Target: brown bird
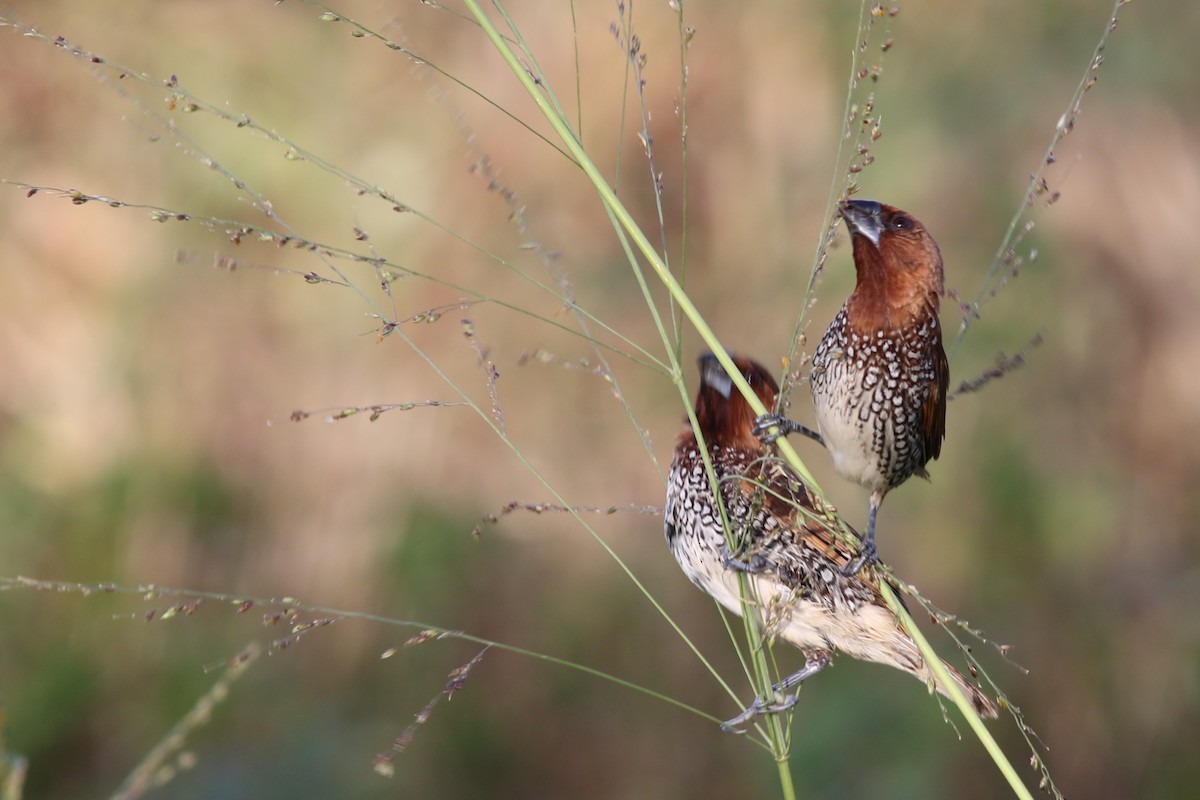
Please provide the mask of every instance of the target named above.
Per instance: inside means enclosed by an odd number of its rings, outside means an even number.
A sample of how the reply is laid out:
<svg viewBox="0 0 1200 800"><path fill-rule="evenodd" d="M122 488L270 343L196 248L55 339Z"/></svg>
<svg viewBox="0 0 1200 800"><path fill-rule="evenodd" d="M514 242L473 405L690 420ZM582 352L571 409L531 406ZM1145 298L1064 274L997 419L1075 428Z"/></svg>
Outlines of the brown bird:
<svg viewBox="0 0 1200 800"><path fill-rule="evenodd" d="M938 314L940 297L944 292L942 258L937 244L921 223L900 209L873 201L848 199L838 208L850 231L857 276L856 287L826 331L813 357L810 384L819 434L796 422L768 414L758 420L756 428L768 445L786 433L800 432L827 446L838 474L871 490L867 534L860 557L847 567L852 572L877 559L875 541L876 513L886 494L913 475L929 478L924 465L939 456L944 435L949 374Z"/></svg>
<svg viewBox="0 0 1200 800"><path fill-rule="evenodd" d="M708 353L700 358L701 382L695 405L697 426L711 459L725 513L736 542L730 549L696 434L690 426L680 432L668 478L664 530L669 548L690 580L728 609L741 615L738 573L746 574L754 606L760 610L766 634L783 638L805 653L805 666L775 686L772 698L760 698L723 726L729 731L759 714L785 710L797 701L788 691L830 664L832 651L903 670L947 693L882 598L878 577L872 572L846 575L845 568L855 554L829 526L801 479L771 452L754 431L755 414L714 356ZM747 358L734 358L735 364L766 407L772 407L779 392L775 381L765 367ZM997 707L983 692L947 665L948 672L982 717L997 717Z"/></svg>

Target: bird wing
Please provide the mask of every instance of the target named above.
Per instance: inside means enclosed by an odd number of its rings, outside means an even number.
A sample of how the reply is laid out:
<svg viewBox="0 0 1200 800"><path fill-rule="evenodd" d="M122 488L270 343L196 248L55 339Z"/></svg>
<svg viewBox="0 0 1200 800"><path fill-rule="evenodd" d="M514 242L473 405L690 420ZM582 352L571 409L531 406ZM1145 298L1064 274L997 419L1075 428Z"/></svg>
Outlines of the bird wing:
<svg viewBox="0 0 1200 800"><path fill-rule="evenodd" d="M751 566L777 572L786 583L806 588L819 578L815 573L826 566L838 571L857 556L856 552L834 529L834 518L820 508L802 479L777 457L763 451L746 461L737 486L737 496L728 498L734 517L754 534L746 544ZM871 580L860 572L860 579Z"/></svg>
<svg viewBox="0 0 1200 800"><path fill-rule="evenodd" d="M930 391L923 404L921 412L924 449L927 459L935 459L939 457L945 433L945 425L949 379L948 361L943 346L939 327L936 331L933 354L934 380L931 384Z"/></svg>

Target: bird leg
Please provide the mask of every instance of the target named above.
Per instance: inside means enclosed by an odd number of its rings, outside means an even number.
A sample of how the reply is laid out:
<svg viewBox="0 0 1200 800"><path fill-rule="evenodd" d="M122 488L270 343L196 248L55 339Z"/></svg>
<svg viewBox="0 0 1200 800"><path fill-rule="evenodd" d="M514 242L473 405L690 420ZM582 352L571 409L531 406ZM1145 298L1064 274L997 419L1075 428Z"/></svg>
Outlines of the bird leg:
<svg viewBox="0 0 1200 800"><path fill-rule="evenodd" d="M841 573L846 576L852 576L861 570L863 566L879 562L875 542L875 527L877 512L883 498L883 493L873 492L870 497L869 517L867 534L858 557L844 566Z"/></svg>
<svg viewBox="0 0 1200 800"><path fill-rule="evenodd" d="M757 418L752 429L752 434L760 439L764 445L771 445L780 438L793 433L801 433L825 447L825 443L821 434L800 423L776 414L764 414ZM774 428L774 432L769 431Z"/></svg>
<svg viewBox="0 0 1200 800"><path fill-rule="evenodd" d="M726 551L722 557L722 565L725 569L754 574L758 574L769 570L769 562L761 554L751 551L751 544L747 542L734 551Z"/></svg>
<svg viewBox="0 0 1200 800"><path fill-rule="evenodd" d="M805 650L806 663L802 668L773 686L771 690L771 698L756 697L753 703L739 714L721 724L721 728L724 732L741 734L746 731L738 729L759 715L779 713L789 710L798 702L798 696L786 692L831 664L830 654L823 650Z"/></svg>

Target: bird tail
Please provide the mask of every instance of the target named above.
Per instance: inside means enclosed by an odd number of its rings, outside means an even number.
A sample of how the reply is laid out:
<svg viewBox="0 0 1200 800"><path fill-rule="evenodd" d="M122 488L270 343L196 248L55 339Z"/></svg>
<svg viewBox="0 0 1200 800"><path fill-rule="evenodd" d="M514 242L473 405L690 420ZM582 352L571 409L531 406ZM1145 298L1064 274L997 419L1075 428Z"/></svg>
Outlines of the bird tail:
<svg viewBox="0 0 1200 800"><path fill-rule="evenodd" d="M998 709L996 703L990 698L978 687L973 684L964 676L943 660L942 664L967 699L973 706L979 716L986 719L998 718ZM949 699L951 696L947 688L933 676L932 672L922 660L921 670L913 672L916 676L928 681L932 679L938 691Z"/></svg>
<svg viewBox="0 0 1200 800"><path fill-rule="evenodd" d="M857 659L883 664L908 672L950 699L950 691L935 676L916 645L887 608L879 605L865 605L853 612L807 609L805 613L794 607L781 632L784 638L800 648L819 646L830 647ZM982 718L995 718L999 715L996 703L954 668L943 662L951 678Z"/></svg>
<svg viewBox="0 0 1200 800"><path fill-rule="evenodd" d="M902 628L895 626L889 643L881 650L873 652L851 654L901 669L913 675L926 684L933 687L946 698L953 700L949 688L936 677L914 642ZM942 664L953 681L982 718L991 719L998 717L998 707L994 701L956 669L943 660Z"/></svg>

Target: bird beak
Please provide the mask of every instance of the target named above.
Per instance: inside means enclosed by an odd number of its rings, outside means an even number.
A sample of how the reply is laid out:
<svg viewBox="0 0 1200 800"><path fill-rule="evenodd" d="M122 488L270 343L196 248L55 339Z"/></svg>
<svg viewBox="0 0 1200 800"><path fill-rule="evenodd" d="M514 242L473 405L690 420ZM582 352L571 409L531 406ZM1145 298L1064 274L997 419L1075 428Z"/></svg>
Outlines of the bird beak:
<svg viewBox="0 0 1200 800"><path fill-rule="evenodd" d="M728 399L732 393L733 385L731 379L715 356L709 352L700 357L701 383L716 390L723 397Z"/></svg>
<svg viewBox="0 0 1200 800"><path fill-rule="evenodd" d="M865 200L845 200L839 206L839 211L852 235L856 233L861 235L868 239L878 248L880 239L883 228L881 204L875 201Z"/></svg>

